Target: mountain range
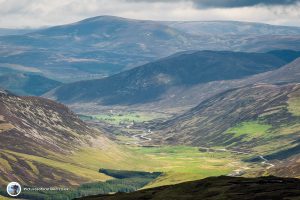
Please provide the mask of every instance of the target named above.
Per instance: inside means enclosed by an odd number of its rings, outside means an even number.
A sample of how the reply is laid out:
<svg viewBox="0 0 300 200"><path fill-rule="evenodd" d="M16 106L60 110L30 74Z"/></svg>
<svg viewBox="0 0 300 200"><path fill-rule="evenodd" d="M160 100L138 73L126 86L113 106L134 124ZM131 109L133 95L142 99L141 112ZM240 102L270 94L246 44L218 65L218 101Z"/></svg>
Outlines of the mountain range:
<svg viewBox="0 0 300 200"><path fill-rule="evenodd" d="M99 16L70 24L46 28L33 31L29 33L18 35L7 35L0 37L0 62L9 64L20 65L24 67L33 67L41 70L43 76L65 82L70 82L89 79L99 78L114 74L170 55L181 51L192 50L260 51L267 51L277 49L287 49L300 50L299 35L300 29L296 27L292 27L274 26L254 23L232 22L168 22L126 19L110 16Z"/></svg>

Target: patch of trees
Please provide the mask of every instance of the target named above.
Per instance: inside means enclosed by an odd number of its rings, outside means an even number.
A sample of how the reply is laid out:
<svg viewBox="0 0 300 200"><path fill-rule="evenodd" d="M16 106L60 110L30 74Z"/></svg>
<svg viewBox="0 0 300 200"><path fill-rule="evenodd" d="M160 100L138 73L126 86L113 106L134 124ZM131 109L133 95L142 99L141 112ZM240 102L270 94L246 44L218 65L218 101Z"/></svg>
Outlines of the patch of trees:
<svg viewBox="0 0 300 200"><path fill-rule="evenodd" d="M156 172L150 173L151 172L131 171L116 170L106 169L100 169L99 172L115 178L104 182L85 183L81 185L77 188L66 191L22 191L18 198L30 199L41 200L70 200L76 198L100 194L105 194L121 192L133 192L145 186L162 174L160 172ZM6 191L1 189L0 190L0 195L7 196Z"/></svg>

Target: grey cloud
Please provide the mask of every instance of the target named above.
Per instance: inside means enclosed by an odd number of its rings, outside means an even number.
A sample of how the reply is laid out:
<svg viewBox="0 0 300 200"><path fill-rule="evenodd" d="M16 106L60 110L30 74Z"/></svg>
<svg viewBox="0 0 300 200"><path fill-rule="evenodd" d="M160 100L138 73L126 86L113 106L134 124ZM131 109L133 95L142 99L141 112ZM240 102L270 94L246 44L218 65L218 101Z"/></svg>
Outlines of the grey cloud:
<svg viewBox="0 0 300 200"><path fill-rule="evenodd" d="M182 0L108 0L91 0L37 0L0 0L0 27L12 28L50 26L54 25L70 23L81 20L85 18L103 15L111 15L136 19L165 20L179 21L184 20L227 20L248 21L268 23L272 24L291 25L300 26L300 13L299 15L300 4L292 5L300 0L271 0L267 1L257 0ZM225 8L239 7L246 7L242 9L227 9ZM208 9L211 8L221 8L225 9ZM269 6L271 5L284 5L282 6Z"/></svg>
<svg viewBox="0 0 300 200"><path fill-rule="evenodd" d="M186 2L193 2L196 7L201 8L229 8L248 7L260 5L270 6L274 5L292 5L297 3L300 2L300 0L126 0L124 1L131 2L146 2L151 3L151 2L155 3L159 2L163 3L163 2L167 3Z"/></svg>
<svg viewBox="0 0 300 200"><path fill-rule="evenodd" d="M199 7L221 8L229 8L244 7L260 5L265 5L269 6L276 5L292 5L298 3L296 2L300 2L299 0L197 0L192 1Z"/></svg>

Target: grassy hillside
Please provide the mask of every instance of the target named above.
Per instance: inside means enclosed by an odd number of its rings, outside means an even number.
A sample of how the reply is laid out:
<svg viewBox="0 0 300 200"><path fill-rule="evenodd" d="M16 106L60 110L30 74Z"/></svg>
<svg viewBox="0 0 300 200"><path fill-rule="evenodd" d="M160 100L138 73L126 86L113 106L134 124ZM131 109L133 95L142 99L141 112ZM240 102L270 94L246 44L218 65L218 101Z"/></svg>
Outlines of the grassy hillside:
<svg viewBox="0 0 300 200"><path fill-rule="evenodd" d="M234 137L246 136L247 137L243 139L245 140L250 140L254 138L263 137L265 137L268 131L272 126L267 124L265 124L255 121L250 121L246 122L243 122L227 130L226 133L230 134L234 134Z"/></svg>
<svg viewBox="0 0 300 200"><path fill-rule="evenodd" d="M298 93L299 85L288 85L280 86L264 84L258 84L256 85L229 90L213 97L200 104L186 113L162 124L162 128L165 128L172 135L180 134L182 142L186 137L195 136L202 137L213 140L210 142L217 144L223 144L230 139L230 135L237 137L235 138L241 137L245 134L257 134L265 132L272 127L279 127L280 123L297 123L297 117L295 117L289 112L288 108L289 96L294 93ZM221 138L211 136L215 133L221 133L224 132L228 135ZM163 137L168 139L168 134ZM168 128L174 126L169 131ZM192 129L195 131L188 131ZM189 134L184 134L189 132Z"/></svg>
<svg viewBox="0 0 300 200"><path fill-rule="evenodd" d="M171 144L190 144L196 146L205 146L207 147L220 146L244 152L248 152L252 154L266 155L268 159L285 159L299 153L299 143L300 119L297 113L299 94L300 89L299 84L275 85L258 84L256 85L230 90L220 94L200 104L186 113L164 123L156 130L152 136L153 142L161 142Z"/></svg>

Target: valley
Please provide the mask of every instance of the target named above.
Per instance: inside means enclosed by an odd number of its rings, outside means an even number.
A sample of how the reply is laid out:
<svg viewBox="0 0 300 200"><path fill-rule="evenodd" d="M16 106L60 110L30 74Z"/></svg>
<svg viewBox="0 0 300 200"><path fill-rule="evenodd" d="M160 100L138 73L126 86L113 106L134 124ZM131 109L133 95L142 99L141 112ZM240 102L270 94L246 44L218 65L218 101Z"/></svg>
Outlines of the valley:
<svg viewBox="0 0 300 200"><path fill-rule="evenodd" d="M137 20L111 16L99 16L69 24L30 30L0 30L0 199L9 198L6 190L7 182L16 181L26 188L18 197L28 200L57 200L82 198L93 199L130 199L132 194L135 199L168 199L179 195L183 199L193 199L193 194L204 199L236 199L247 196L247 192L257 198L272 199L273 195L299 197L298 186L300 173L300 28L246 22L224 21L167 21ZM57 188L66 188L61 192ZM44 188L55 188L51 191Z"/></svg>
<svg viewBox="0 0 300 200"><path fill-rule="evenodd" d="M213 175L219 175L228 174L240 166L244 165L245 167L249 164L240 161L241 157L239 153L226 151L221 151L203 152L199 150L199 147L181 146L162 146L151 143L153 133L150 129L145 129L143 126L145 122L127 123L114 124L114 122L111 126L110 121L98 124L93 121L87 120L86 122L96 127L101 127L110 126L105 130L109 133L107 136L119 144L126 147L132 151L134 155L141 157L147 158L158 164L155 166L151 166L151 171L159 171L164 173L152 184L146 186L151 187L174 183L178 183L193 179L194 180ZM257 165L259 168L259 164L253 164L253 166ZM154 121L147 121L152 123Z"/></svg>
<svg viewBox="0 0 300 200"><path fill-rule="evenodd" d="M105 133L88 126L63 105L39 97L20 97L2 90L1 97L1 139L5 139L6 143L1 143L1 185L5 186L6 182L11 178L11 172L17 181L25 185L56 186L61 186L73 188L80 188L83 183L113 181L114 177L99 172L100 168L104 169L129 170L149 172L159 172L163 174L144 187L153 187L167 184L180 183L190 180L194 180L214 175L228 174L239 167L248 165L229 152L216 152L212 153L200 152L197 147L181 146L156 146L151 147L145 146L146 142L151 142L148 133L152 134L151 129L138 134L139 129L129 137L136 142L125 144L117 140L114 142L106 137ZM23 197L32 197L37 195L52 196L57 193L36 193L24 192ZM22 137L22 140L15 140L13 136ZM140 125L145 122L135 122ZM54 133L60 133L54 138ZM63 135L65 139L58 139ZM124 116L137 116L132 114ZM0 191L2 196L6 194ZM62 198L67 197L62 194Z"/></svg>

